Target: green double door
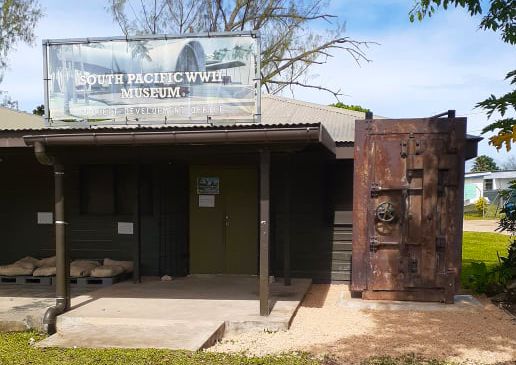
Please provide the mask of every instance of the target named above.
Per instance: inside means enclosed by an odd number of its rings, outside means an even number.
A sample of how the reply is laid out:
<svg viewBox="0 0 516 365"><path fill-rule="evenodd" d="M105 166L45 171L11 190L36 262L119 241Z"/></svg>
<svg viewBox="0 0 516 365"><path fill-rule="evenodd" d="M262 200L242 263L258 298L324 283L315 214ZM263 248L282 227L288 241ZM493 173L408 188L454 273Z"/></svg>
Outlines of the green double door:
<svg viewBox="0 0 516 365"><path fill-rule="evenodd" d="M189 211L190 219L189 231L190 249L190 274L257 274L258 260L258 178L256 169L247 167L207 166L190 166L190 207Z"/></svg>

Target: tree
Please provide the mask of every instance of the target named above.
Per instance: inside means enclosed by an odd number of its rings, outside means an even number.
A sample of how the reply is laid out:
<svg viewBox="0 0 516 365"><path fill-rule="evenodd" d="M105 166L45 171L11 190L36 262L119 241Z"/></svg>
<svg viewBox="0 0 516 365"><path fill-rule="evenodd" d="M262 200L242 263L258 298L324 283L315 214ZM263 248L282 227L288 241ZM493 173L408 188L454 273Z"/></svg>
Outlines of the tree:
<svg viewBox="0 0 516 365"><path fill-rule="evenodd" d="M36 115L43 116L45 112L44 109L44 105L42 104L40 105L39 105L34 109L33 109L32 113Z"/></svg>
<svg viewBox="0 0 516 365"><path fill-rule="evenodd" d="M514 156L509 156L502 165L502 169L505 170L516 170L516 157Z"/></svg>
<svg viewBox="0 0 516 365"><path fill-rule="evenodd" d="M1 107L13 109L18 110L18 101L12 99L10 95L5 91L0 91L0 105Z"/></svg>
<svg viewBox="0 0 516 365"><path fill-rule="evenodd" d="M2 71L8 66L8 53L19 43L33 44L35 39L34 29L38 21L43 14L40 6L37 0L0 0L0 71ZM2 77L0 74L0 82Z"/></svg>
<svg viewBox="0 0 516 365"><path fill-rule="evenodd" d="M516 0L491 0L487 1L477 0L418 0L409 15L412 23L416 17L420 21L426 16L431 17L440 6L446 9L451 6L466 8L471 16L485 13L480 23L479 28L485 30L500 31L502 40L511 45L516 45ZM489 137L489 143L493 145L499 150L505 145L506 150L510 152L512 143L516 142L516 120L515 116L516 108L516 90L512 90L504 95L498 96L492 95L475 106L485 110L490 119L494 113L499 113L501 118L491 123L482 130L482 133L494 132L497 133ZM505 79L509 81L511 85L516 86L516 69L507 73Z"/></svg>
<svg viewBox="0 0 516 365"><path fill-rule="evenodd" d="M291 90L295 86L324 90L337 98L341 95L340 90L332 90L314 83L308 72L313 65L326 63L336 50L347 52L357 63L368 61L363 49L368 46L369 42L356 41L344 35L344 27L338 23L337 17L324 12L328 4L327 0L205 0L110 0L107 8L126 36L133 34L142 34L204 32L259 30L262 38L261 66L262 84L269 93L278 93L287 88ZM323 32L315 32L308 29L311 23L325 21L330 28Z"/></svg>
<svg viewBox="0 0 516 365"><path fill-rule="evenodd" d="M341 102L336 102L338 103L330 104L330 106L331 106L344 109L356 111L365 113L370 112L370 109L364 108L362 106L358 105L350 105L344 104Z"/></svg>
<svg viewBox="0 0 516 365"><path fill-rule="evenodd" d="M481 155L476 158L474 162L473 168L470 170L473 172L484 172L496 171L500 170L493 158L490 157L485 155Z"/></svg>

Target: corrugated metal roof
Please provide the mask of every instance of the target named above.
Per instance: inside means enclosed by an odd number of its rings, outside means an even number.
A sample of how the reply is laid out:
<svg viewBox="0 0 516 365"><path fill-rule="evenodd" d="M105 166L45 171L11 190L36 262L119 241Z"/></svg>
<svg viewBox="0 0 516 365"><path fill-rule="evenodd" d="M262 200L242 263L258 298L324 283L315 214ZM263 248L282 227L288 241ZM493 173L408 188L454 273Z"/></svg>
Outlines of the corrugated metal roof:
<svg viewBox="0 0 516 365"><path fill-rule="evenodd" d="M262 124L271 126L296 125L322 123L335 142L353 142L354 136L355 119L361 119L365 118L365 113L348 110L306 102L288 98L270 95L262 95ZM0 113L0 130L15 131L36 131L47 130L43 118L26 113L14 111L9 109L1 108ZM211 128L209 124L172 124L168 125L146 124L134 124L100 125L94 126L78 123L72 127L68 126L55 127L50 130L67 130L116 129L166 129L189 128ZM238 127L256 125L249 123L238 123ZM232 124L221 123L228 128Z"/></svg>
<svg viewBox="0 0 516 365"><path fill-rule="evenodd" d="M32 130L43 129L45 128L44 119L40 116L3 107L0 107L0 130Z"/></svg>
<svg viewBox="0 0 516 365"><path fill-rule="evenodd" d="M365 113L328 106L321 105L278 96L268 95L263 95L262 100L262 123L271 124L312 123L322 123L335 142L353 142L355 130L355 119L365 119Z"/></svg>

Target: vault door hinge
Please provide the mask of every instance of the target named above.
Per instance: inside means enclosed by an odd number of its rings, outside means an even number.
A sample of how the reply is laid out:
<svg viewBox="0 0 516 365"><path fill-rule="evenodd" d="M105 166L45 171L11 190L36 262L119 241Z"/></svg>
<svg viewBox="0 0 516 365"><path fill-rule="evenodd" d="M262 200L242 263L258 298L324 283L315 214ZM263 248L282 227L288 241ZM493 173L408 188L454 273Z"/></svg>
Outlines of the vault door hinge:
<svg viewBox="0 0 516 365"><path fill-rule="evenodd" d="M372 236L369 241L369 248L370 252L374 252L373 253L377 251L378 243L379 243L378 238L377 236Z"/></svg>

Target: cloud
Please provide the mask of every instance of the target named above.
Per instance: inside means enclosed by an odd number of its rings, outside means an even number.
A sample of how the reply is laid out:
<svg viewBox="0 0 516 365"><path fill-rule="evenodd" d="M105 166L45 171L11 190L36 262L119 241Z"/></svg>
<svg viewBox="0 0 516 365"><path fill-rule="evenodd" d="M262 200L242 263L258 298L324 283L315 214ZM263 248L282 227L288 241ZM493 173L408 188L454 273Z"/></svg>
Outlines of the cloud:
<svg viewBox="0 0 516 365"><path fill-rule="evenodd" d="M341 89L346 96L341 98L344 103L361 105L370 108L377 114L389 117L426 117L451 109L457 110L458 116L468 116L468 131L477 135L487 123L487 116L480 110L475 108L476 103L493 93L499 95L510 90L510 85L504 79L506 73L516 67L516 48L503 43L496 33L478 30L478 19L473 19L461 11L450 9L420 23L411 24L406 17L404 23L398 23L387 29L375 26L374 19L367 30L361 25L356 33L351 25L347 33L354 39L365 39L377 41L381 45L369 47L366 54L372 61L358 67L350 57L343 52L336 53L328 63L313 69L320 76L312 81L333 89ZM315 90L296 88L294 94L296 98L323 104L335 102L332 96ZM499 153L484 140L480 145L480 153L489 154L499 161L505 159L506 153Z"/></svg>
<svg viewBox="0 0 516 365"><path fill-rule="evenodd" d="M65 1L49 0L44 3L45 16L38 25L35 31L37 36L36 45L32 47L25 45L19 46L17 50L10 55L10 65L5 74L4 80L0 85L0 90L7 90L12 98L19 101L21 110L31 111L35 106L43 103L43 67L41 43L43 39L86 37L120 35L120 31L104 8L106 2L102 0L74 1Z"/></svg>

